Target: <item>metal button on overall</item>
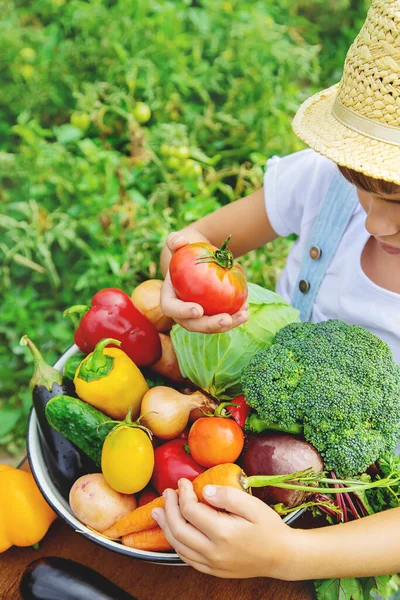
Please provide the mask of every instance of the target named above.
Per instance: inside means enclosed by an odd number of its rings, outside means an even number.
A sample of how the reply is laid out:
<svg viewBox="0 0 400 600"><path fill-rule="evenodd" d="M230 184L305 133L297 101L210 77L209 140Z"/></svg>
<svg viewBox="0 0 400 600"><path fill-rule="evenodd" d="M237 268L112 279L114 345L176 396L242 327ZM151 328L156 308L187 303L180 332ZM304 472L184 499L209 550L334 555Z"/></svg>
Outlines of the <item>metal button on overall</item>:
<svg viewBox="0 0 400 600"><path fill-rule="evenodd" d="M304 294L308 292L310 288L310 283L307 281L303 279L299 281L299 287L300 291Z"/></svg>
<svg viewBox="0 0 400 600"><path fill-rule="evenodd" d="M312 260L318 260L321 256L322 255L322 251L319 247L314 245L310 248L309 255L310 256Z"/></svg>

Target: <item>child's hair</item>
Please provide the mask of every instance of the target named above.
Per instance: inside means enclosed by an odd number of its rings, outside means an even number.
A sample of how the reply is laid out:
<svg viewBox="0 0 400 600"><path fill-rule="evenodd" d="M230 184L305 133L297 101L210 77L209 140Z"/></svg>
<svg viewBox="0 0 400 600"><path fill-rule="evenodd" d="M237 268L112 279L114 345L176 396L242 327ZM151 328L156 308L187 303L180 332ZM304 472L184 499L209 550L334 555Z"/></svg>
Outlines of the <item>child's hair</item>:
<svg viewBox="0 0 400 600"><path fill-rule="evenodd" d="M400 185L380 179L376 179L349 168L338 165L339 170L347 180L358 188L364 191L378 195L389 195L400 194Z"/></svg>

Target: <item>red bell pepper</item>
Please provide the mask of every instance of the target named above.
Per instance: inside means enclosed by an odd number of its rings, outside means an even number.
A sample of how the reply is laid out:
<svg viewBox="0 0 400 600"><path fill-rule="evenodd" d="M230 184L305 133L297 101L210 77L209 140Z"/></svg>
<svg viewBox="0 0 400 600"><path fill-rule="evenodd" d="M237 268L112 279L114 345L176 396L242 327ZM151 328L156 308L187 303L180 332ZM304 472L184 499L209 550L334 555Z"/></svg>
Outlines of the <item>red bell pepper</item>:
<svg viewBox="0 0 400 600"><path fill-rule="evenodd" d="M206 470L206 469L196 463L193 458L187 450L187 440L183 439L174 439L157 448L154 453L155 463L151 484L157 491L161 495L166 488L176 489L180 478L185 478L191 481Z"/></svg>
<svg viewBox="0 0 400 600"><path fill-rule="evenodd" d="M146 504L159 497L159 494L150 486L145 487L140 493L137 505L138 508Z"/></svg>
<svg viewBox="0 0 400 600"><path fill-rule="evenodd" d="M225 410L229 412L238 425L243 429L244 429L247 417L249 413L250 409L249 405L247 403L244 395L241 395L231 400L232 404L236 404L238 406L226 406Z"/></svg>
<svg viewBox="0 0 400 600"><path fill-rule="evenodd" d="M102 339L110 337L121 341L121 348L132 360L138 366L146 366L157 362L161 356L161 344L159 334L154 326L134 305L130 297L120 289L112 288L106 288L98 292L93 296L90 307L84 306L74 306L66 310L64 315L74 312L84 313L74 336L75 343L82 352L88 353L93 351L97 343Z"/></svg>

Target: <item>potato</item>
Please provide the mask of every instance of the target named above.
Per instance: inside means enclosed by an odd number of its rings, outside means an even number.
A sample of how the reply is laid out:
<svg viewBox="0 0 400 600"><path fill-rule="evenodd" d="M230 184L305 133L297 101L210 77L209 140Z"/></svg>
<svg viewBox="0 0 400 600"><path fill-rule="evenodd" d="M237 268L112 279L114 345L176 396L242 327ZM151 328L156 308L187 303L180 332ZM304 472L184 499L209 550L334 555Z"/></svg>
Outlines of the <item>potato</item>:
<svg viewBox="0 0 400 600"><path fill-rule="evenodd" d="M137 508L137 502L135 496L131 495L126 495L115 491L108 485L101 473L95 473L80 477L74 484L71 489L69 499L71 509L76 517L84 524L101 533L109 528L128 513Z"/></svg>

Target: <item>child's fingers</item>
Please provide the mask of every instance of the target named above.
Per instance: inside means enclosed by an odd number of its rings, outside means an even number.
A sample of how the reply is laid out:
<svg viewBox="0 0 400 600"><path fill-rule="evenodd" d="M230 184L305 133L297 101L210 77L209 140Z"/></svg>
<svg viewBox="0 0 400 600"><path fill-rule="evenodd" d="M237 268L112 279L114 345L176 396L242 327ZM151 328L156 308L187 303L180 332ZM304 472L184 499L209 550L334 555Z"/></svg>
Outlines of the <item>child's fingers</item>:
<svg viewBox="0 0 400 600"><path fill-rule="evenodd" d="M161 300L161 308L164 315L170 317L176 322L189 319L196 322L203 314L203 310L201 306L195 303L190 303L184 302L176 297L168 296Z"/></svg>
<svg viewBox="0 0 400 600"><path fill-rule="evenodd" d="M195 528L204 533L209 539L213 540L220 526L225 527L227 522L224 519L229 519L230 517L224 513L216 513L215 509L203 503L199 502L195 493L191 482L185 479L181 479L178 484L179 486L179 504L181 512L185 520L192 524Z"/></svg>
<svg viewBox="0 0 400 600"><path fill-rule="evenodd" d="M232 328L242 324L246 322L248 319L248 314L247 310L243 309L232 315Z"/></svg>
<svg viewBox="0 0 400 600"><path fill-rule="evenodd" d="M191 243L179 232L173 232L168 235L168 236L166 240L166 244L171 253L175 252L180 248Z"/></svg>
<svg viewBox="0 0 400 600"><path fill-rule="evenodd" d="M203 315L203 309L199 304L190 302L184 302L177 298L176 294L171 282L170 277L168 272L161 289L161 301L160 299L161 308L164 314L176 321L183 319L197 318Z"/></svg>
<svg viewBox="0 0 400 600"><path fill-rule="evenodd" d="M185 562L192 564L197 564L205 566L205 559L200 554L176 540L172 533L166 518L165 510L161 509L154 509L153 514L159 524L160 528L162 529L167 540L175 550L181 558Z"/></svg>
<svg viewBox="0 0 400 600"><path fill-rule="evenodd" d="M248 521L255 524L259 523L259 514L260 504L263 509L265 505L261 505L261 501L255 497L245 493L244 491L228 486L206 485L203 491L203 496L207 502L213 506L224 509L230 513L244 518ZM274 512L271 508L272 513Z"/></svg>
<svg viewBox="0 0 400 600"><path fill-rule="evenodd" d="M235 316L226 313L210 316L204 316L194 319L176 320L180 325L190 331L209 334L226 332L243 323L247 320L247 313L244 311L240 311L240 315L238 312Z"/></svg>
<svg viewBox="0 0 400 600"><path fill-rule="evenodd" d="M222 333L230 330L234 326L231 315L227 314L218 314L220 315L204 316L194 319L195 318L187 319L175 319L177 323L189 331L211 334L216 333Z"/></svg>
<svg viewBox="0 0 400 600"><path fill-rule="evenodd" d="M164 492L165 502L165 530L166 538L169 530L175 541L181 544L203 556L211 546L210 540L202 533L185 520L181 512L178 501L178 496L174 490L167 490ZM168 540L171 544L175 546L171 540Z"/></svg>

